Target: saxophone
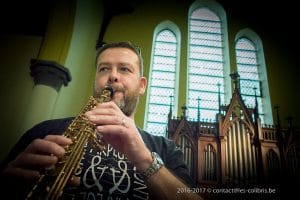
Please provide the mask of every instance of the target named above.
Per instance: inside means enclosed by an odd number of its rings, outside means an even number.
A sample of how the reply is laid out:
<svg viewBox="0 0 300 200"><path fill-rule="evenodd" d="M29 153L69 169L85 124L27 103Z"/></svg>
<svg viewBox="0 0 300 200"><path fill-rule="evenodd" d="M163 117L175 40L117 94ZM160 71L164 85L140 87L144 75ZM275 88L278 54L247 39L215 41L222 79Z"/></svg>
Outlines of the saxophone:
<svg viewBox="0 0 300 200"><path fill-rule="evenodd" d="M63 134L66 137L70 138L73 143L67 147L65 155L61 158L59 160L53 169L46 171L39 179L28 194L26 199L33 199L54 200L59 199L63 192L64 187L78 168L84 152L84 146L88 141L92 141L94 145L100 149L98 150L102 150L106 148L106 144L102 141L97 138L95 126L91 123L84 117L84 113L90 110L95 107L97 103L101 103L110 101L113 96L114 92L112 86L106 86L99 97L95 97L91 96L86 104L80 113L76 116Z"/></svg>

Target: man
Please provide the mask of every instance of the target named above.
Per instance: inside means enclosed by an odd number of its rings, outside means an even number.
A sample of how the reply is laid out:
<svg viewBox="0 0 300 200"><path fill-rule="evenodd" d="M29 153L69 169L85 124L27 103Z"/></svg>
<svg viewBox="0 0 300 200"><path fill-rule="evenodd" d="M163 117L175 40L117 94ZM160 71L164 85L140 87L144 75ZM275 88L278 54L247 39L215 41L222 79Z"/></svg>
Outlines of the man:
<svg viewBox="0 0 300 200"><path fill-rule="evenodd" d="M113 87L114 93L111 101L97 104L94 108L85 113L85 118L95 125L98 134L108 146L104 151L97 150L89 142L85 146L85 152L79 169L64 189L63 199L146 199L150 198L157 199L201 199L198 195L191 193L187 188L193 185L188 173L186 165L182 160L182 153L173 142L165 138L151 135L136 127L134 120L134 114L139 97L145 93L147 83L146 78L142 76L143 65L142 57L136 48L127 42L122 42L104 45L99 51L97 57L97 70L95 80L94 96L99 96L106 85ZM2 170L2 179L9 182L20 183L37 180L43 170L53 168L58 161L65 153L65 148L73 143L70 139L61 135L66 129L73 118L45 121L34 127L23 136L9 155ZM26 196L29 190L24 185L14 187L22 187ZM30 189L33 185L27 184Z"/></svg>

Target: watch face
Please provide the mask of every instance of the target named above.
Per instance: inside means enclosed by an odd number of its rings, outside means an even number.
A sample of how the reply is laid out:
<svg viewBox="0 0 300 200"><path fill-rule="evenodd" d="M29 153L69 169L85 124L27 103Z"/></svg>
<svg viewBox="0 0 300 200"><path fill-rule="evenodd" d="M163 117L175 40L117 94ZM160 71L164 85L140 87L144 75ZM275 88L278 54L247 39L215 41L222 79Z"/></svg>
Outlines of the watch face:
<svg viewBox="0 0 300 200"><path fill-rule="evenodd" d="M158 171L164 164L161 158L157 153L153 152L152 153L153 161L152 163L147 170L142 173L142 175L146 178L148 178Z"/></svg>
<svg viewBox="0 0 300 200"><path fill-rule="evenodd" d="M159 165L163 165L164 163L160 156L158 156L160 155L155 152L152 152L154 159L156 160Z"/></svg>

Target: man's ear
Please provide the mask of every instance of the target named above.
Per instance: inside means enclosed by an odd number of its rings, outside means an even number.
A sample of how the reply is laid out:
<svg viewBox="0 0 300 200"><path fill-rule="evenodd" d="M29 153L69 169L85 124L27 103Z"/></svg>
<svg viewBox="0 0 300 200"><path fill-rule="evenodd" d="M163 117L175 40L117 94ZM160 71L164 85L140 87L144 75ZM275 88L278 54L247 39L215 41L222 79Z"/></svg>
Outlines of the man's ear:
<svg viewBox="0 0 300 200"><path fill-rule="evenodd" d="M140 89L139 94L142 95L145 93L147 85L147 81L146 77L142 76L141 78L140 76Z"/></svg>

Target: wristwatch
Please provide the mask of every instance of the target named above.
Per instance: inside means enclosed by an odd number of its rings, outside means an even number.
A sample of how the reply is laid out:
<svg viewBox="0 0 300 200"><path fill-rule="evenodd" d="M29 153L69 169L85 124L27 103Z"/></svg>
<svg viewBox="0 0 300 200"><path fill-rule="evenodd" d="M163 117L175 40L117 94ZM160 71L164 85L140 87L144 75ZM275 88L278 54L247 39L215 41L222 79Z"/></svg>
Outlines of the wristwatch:
<svg viewBox="0 0 300 200"><path fill-rule="evenodd" d="M152 152L151 154L153 159L153 161L149 167L143 172L142 171L142 176L146 179L150 177L160 169L164 164L164 163L161 158L156 152Z"/></svg>

